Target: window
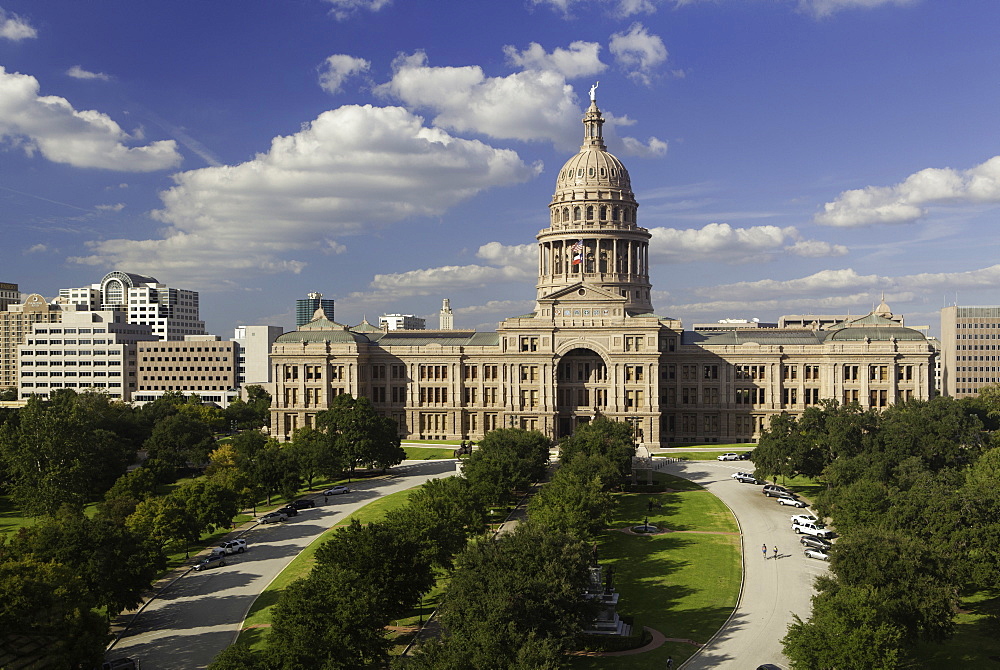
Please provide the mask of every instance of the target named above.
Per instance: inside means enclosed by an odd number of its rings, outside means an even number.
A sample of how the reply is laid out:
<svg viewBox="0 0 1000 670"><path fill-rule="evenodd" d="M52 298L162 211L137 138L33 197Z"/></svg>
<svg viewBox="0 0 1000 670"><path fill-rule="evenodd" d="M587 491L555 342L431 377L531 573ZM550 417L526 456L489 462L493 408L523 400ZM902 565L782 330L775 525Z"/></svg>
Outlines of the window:
<svg viewBox="0 0 1000 670"><path fill-rule="evenodd" d="M814 405L819 403L819 388L804 388L803 391L804 398L803 399L803 404L808 405Z"/></svg>
<svg viewBox="0 0 1000 670"><path fill-rule="evenodd" d="M703 371L704 379L714 380L718 379L718 365L705 365Z"/></svg>
<svg viewBox="0 0 1000 670"><path fill-rule="evenodd" d="M765 376L765 365L735 365L735 378L738 380L763 380Z"/></svg>
<svg viewBox="0 0 1000 670"><path fill-rule="evenodd" d="M466 381L473 381L477 380L478 374L478 367L473 365L463 365L463 379Z"/></svg>
<svg viewBox="0 0 1000 670"><path fill-rule="evenodd" d="M669 364L661 367L661 378L665 380L672 380L676 379L676 366L673 364Z"/></svg>
<svg viewBox="0 0 1000 670"><path fill-rule="evenodd" d="M913 365L903 365L898 367L898 375L897 377L898 381L912 381L913 377Z"/></svg>
<svg viewBox="0 0 1000 670"><path fill-rule="evenodd" d="M719 387L707 387L703 389L703 400L705 404L712 405L719 405Z"/></svg>
<svg viewBox="0 0 1000 670"><path fill-rule="evenodd" d="M538 336L520 336L520 351L525 352L534 352L538 350Z"/></svg>
<svg viewBox="0 0 1000 670"><path fill-rule="evenodd" d="M522 410L536 408L538 405L538 395L539 391L536 389L521 389L521 402L520 407Z"/></svg>
<svg viewBox="0 0 1000 670"><path fill-rule="evenodd" d="M697 379L697 365L681 365L681 379L684 381L691 381Z"/></svg>
<svg viewBox="0 0 1000 670"><path fill-rule="evenodd" d="M536 382L538 379L538 365L520 365L520 380L523 382Z"/></svg>
<svg viewBox="0 0 1000 670"><path fill-rule="evenodd" d="M644 379L643 366L625 365L625 381L629 383L641 382Z"/></svg>
<svg viewBox="0 0 1000 670"><path fill-rule="evenodd" d="M869 365L869 381L888 381L889 377L888 369L888 365Z"/></svg>
<svg viewBox="0 0 1000 670"><path fill-rule="evenodd" d="M624 338L624 345L625 351L643 351L644 337L640 335L626 335Z"/></svg>
<svg viewBox="0 0 1000 670"><path fill-rule="evenodd" d="M798 400L797 391L799 390L795 388L783 388L782 391L782 401L783 405L788 406L797 404Z"/></svg>
<svg viewBox="0 0 1000 670"><path fill-rule="evenodd" d="M786 381L797 380L797 366L785 365L787 366L783 366L783 379Z"/></svg>
<svg viewBox="0 0 1000 670"><path fill-rule="evenodd" d="M844 375L843 376L844 381L858 381L859 377L859 365L843 365L843 371Z"/></svg>
<svg viewBox="0 0 1000 670"><path fill-rule="evenodd" d="M626 411L637 411L643 406L645 394L643 390L635 389L637 390L625 390L625 407Z"/></svg>
<svg viewBox="0 0 1000 670"><path fill-rule="evenodd" d="M498 379L498 365L483 365L483 380L489 380L494 381Z"/></svg>
<svg viewBox="0 0 1000 670"><path fill-rule="evenodd" d="M819 365L803 365L803 379L808 380L819 380Z"/></svg>
<svg viewBox="0 0 1000 670"><path fill-rule="evenodd" d="M693 387L683 387L681 390L681 404L697 404L697 388Z"/></svg>

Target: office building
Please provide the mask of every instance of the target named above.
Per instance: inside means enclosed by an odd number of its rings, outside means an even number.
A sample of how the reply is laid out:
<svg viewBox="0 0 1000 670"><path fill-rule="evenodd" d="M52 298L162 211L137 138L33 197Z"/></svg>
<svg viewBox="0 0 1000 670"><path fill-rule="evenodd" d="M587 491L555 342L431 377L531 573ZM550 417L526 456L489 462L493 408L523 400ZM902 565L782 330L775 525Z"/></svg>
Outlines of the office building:
<svg viewBox="0 0 1000 670"><path fill-rule="evenodd" d="M49 303L39 294L31 294L21 303L9 304L4 311L0 311L0 388L13 388L18 386L18 347L25 342L33 324L40 323L59 323L66 311L76 311L77 307L69 304Z"/></svg>
<svg viewBox="0 0 1000 670"><path fill-rule="evenodd" d="M6 310L9 305L22 302L18 284L12 283L0 282L0 311Z"/></svg>
<svg viewBox="0 0 1000 670"><path fill-rule="evenodd" d="M324 299L322 293L312 292L304 299L298 299L296 302L296 327L303 325L312 320L317 309L321 309L325 317L330 320L334 320L334 305L335 301L332 299Z"/></svg>
<svg viewBox="0 0 1000 670"><path fill-rule="evenodd" d="M985 385L1000 382L1000 306L950 306L941 310L941 335L940 346L941 368L941 388L944 395L959 398L973 396Z"/></svg>
<svg viewBox="0 0 1000 670"><path fill-rule="evenodd" d="M284 332L280 326L259 326L236 326L233 339L238 345L238 355L236 386L241 387L250 384L266 384L272 381L269 359L271 347L276 338Z"/></svg>
<svg viewBox="0 0 1000 670"><path fill-rule="evenodd" d="M425 319L413 315L395 314L387 314L379 317L379 325L382 330L423 330L427 327Z"/></svg>
<svg viewBox="0 0 1000 670"><path fill-rule="evenodd" d="M233 341L222 341L217 335L194 335L186 337L183 341L161 341L141 342L137 344L137 365L136 388L132 395L133 402L140 404L152 401L166 393L180 392L186 395L196 395L204 402L212 402L222 407L227 406L230 399L237 396L236 385L237 352L239 345Z"/></svg>

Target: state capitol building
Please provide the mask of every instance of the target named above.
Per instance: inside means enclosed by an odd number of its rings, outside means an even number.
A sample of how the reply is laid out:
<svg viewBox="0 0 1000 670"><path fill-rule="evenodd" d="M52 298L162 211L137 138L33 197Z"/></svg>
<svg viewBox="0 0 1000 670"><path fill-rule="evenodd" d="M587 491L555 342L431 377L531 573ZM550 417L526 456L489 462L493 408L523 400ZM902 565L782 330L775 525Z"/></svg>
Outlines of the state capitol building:
<svg viewBox="0 0 1000 670"><path fill-rule="evenodd" d="M366 323L351 328L331 321L318 309L315 319L277 338L272 349L272 435L288 441L298 428L312 425L334 396L345 393L369 398L379 412L396 420L403 439L481 439L486 432L503 426L537 430L557 440L600 414L632 425L637 443L653 448L680 443L755 442L771 416L784 412L795 414L826 399L876 408L913 398L928 399L932 391L935 350L921 331L905 327L884 302L867 316L832 323L708 332L685 331L679 320L654 314L650 296L648 230L638 225L636 201L626 167L605 148L602 131L604 120L593 96L583 119L584 137L582 149L559 170L546 228L538 232L537 282L534 312L505 319L495 332L448 330L384 330Z"/></svg>

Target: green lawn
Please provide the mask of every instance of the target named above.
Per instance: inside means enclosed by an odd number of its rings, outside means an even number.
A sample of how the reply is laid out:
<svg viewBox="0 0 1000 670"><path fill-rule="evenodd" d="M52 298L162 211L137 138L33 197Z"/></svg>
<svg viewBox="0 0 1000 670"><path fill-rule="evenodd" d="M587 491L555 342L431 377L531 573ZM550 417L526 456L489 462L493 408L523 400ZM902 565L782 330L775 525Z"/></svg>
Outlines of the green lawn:
<svg viewBox="0 0 1000 670"><path fill-rule="evenodd" d="M916 646L914 650L914 656L921 661L921 667L930 668L985 668L998 666L1000 659L1000 593L979 592L961 600L961 611L956 618L956 631L954 637L942 644L923 643Z"/></svg>
<svg viewBox="0 0 1000 670"><path fill-rule="evenodd" d="M616 588L621 592L618 613L635 616L638 623L656 629L669 638L691 639L703 644L723 625L736 605L741 582L741 545L735 520L722 502L700 487L685 480L658 473L657 477L674 491L662 494L622 494L613 527L622 528L640 523L648 516L650 523L665 528L688 531L651 536L635 536L613 531L606 532L599 540L599 561L614 566ZM573 657L573 668L663 670L668 656L672 656L676 667L697 650L695 646L682 643L668 642L656 650L638 655L615 657ZM650 499L661 504L649 511Z"/></svg>
<svg viewBox="0 0 1000 670"><path fill-rule="evenodd" d="M450 445L443 447L436 447L404 446L407 459L418 460L447 459L453 458L454 447Z"/></svg>

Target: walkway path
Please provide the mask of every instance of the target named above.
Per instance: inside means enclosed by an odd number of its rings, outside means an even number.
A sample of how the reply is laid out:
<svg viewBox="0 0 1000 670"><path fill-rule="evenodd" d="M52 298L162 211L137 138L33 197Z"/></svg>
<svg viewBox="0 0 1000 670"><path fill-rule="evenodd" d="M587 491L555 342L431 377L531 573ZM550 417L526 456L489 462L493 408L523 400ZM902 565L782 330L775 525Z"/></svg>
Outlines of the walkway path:
<svg viewBox="0 0 1000 670"><path fill-rule="evenodd" d="M686 478L703 486L729 506L736 516L742 531L744 571L742 592L737 607L729 620L716 635L682 666L684 670L718 670L754 668L765 662L788 668L788 660L782 655L780 642L795 614L807 619L811 609L812 585L815 577L826 572L826 563L805 557L797 535L791 530L790 515L807 511L779 505L775 499L763 496L760 486L739 483L731 478L732 473L753 467L748 462L682 461L663 466L662 471ZM768 558L762 558L761 544L769 547ZM778 558L772 558L775 545L778 549Z"/></svg>

